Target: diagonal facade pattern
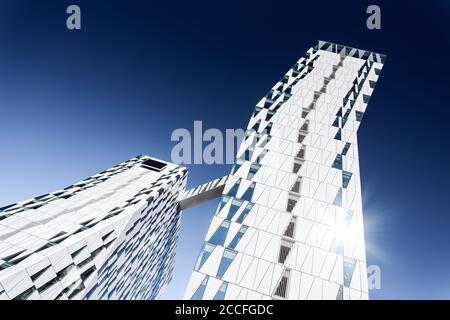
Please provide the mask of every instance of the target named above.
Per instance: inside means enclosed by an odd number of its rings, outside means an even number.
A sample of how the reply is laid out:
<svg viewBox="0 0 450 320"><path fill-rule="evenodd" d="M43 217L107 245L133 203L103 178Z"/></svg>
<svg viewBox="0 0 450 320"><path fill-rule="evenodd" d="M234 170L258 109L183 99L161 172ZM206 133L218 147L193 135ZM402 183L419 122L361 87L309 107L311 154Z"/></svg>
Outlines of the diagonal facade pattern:
<svg viewBox="0 0 450 320"><path fill-rule="evenodd" d="M226 183L221 200L212 221L185 293L184 299L368 299L368 292L358 155L357 131L385 60L384 55L326 42L320 40L317 45L311 48L257 104L250 120L234 166Z"/></svg>

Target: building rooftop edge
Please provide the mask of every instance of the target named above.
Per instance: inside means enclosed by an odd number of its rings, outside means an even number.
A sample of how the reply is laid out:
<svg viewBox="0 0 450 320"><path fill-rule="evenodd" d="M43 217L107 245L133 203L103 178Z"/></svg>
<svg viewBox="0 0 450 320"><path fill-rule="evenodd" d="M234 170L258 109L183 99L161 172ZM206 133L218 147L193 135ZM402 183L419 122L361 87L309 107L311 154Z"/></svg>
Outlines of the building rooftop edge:
<svg viewBox="0 0 450 320"><path fill-rule="evenodd" d="M362 59L369 59L379 63L384 64L387 57L387 55L374 52L343 45L327 41L322 40L318 40L316 48L322 50L341 54L345 54L345 55Z"/></svg>
<svg viewBox="0 0 450 320"><path fill-rule="evenodd" d="M71 189L75 189L87 184L90 184L91 180L101 179L103 175L119 173L130 168L132 166L137 165L149 168L145 164L145 160L153 160L169 165L173 165L187 172L187 168L164 160L143 154L140 154L114 166L88 177L64 188L22 201L0 206L0 221L4 218L8 217L11 214L14 214L17 209L36 209L42 205L46 205L43 203L39 204L36 202L46 202L49 198L58 197L64 197L66 193L70 194L72 193Z"/></svg>

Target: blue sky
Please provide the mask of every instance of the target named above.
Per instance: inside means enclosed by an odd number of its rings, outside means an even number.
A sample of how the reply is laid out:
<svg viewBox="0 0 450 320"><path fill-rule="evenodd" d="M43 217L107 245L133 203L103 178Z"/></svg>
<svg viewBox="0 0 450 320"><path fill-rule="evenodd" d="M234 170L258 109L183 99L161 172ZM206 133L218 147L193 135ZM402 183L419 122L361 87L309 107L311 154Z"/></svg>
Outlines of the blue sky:
<svg viewBox="0 0 450 320"><path fill-rule="evenodd" d="M195 1L164 4L160 2L115 0L106 2L94 1L1 1L0 5L0 151L0 205L4 205L62 188L141 153L168 160L174 143L170 141L170 133L177 128L193 129L193 120L202 120L204 128L240 128L245 126L256 103L285 72L319 39L387 54L388 58L359 131L360 157L368 263L380 265L382 273L382 289L369 293L373 299L450 299L450 214L448 199L450 193L449 94L450 5L444 1L430 1L425 4L408 3L404 5L378 1L382 14L382 30L369 31L365 26L367 2L320 2L282 1L245 4L240 1ZM211 202L184 212L174 276L165 298L181 298L216 205ZM189 185L193 186L227 173L231 167L224 165L189 165ZM73 32L65 28L66 6L77 3L82 10L82 30Z"/></svg>

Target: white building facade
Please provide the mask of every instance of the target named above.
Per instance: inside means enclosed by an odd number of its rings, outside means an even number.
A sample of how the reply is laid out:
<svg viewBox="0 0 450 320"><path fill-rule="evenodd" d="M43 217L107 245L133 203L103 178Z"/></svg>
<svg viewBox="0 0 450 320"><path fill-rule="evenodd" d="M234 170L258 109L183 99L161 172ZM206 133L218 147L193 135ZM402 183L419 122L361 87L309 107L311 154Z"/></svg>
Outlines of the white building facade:
<svg viewBox="0 0 450 320"><path fill-rule="evenodd" d="M144 156L139 156L64 189L0 209L0 299L156 299L171 279L180 222L180 212L178 208L178 198L185 188L187 169L169 163Z"/></svg>
<svg viewBox="0 0 450 320"><path fill-rule="evenodd" d="M320 41L300 59L257 105L248 125L245 138L240 147L235 164L225 185L221 201L213 218L193 272L184 295L184 299L368 299L368 290L358 153L357 131L385 60L385 55Z"/></svg>

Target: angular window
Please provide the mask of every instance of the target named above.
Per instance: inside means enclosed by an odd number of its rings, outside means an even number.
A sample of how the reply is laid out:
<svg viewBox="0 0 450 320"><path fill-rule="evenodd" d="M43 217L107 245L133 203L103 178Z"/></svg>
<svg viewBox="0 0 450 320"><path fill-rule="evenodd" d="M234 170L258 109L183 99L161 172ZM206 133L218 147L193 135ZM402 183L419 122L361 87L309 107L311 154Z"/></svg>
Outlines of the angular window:
<svg viewBox="0 0 450 320"><path fill-rule="evenodd" d="M254 148L253 146L249 146L248 149L245 150L243 154L244 155L241 155L240 159L241 159L245 160L250 161L253 153Z"/></svg>
<svg viewBox="0 0 450 320"><path fill-rule="evenodd" d="M201 253L199 257L196 265L195 270L199 270L200 269L211 254L215 248L217 246L213 245L210 244L206 242L205 243L202 249Z"/></svg>
<svg viewBox="0 0 450 320"><path fill-rule="evenodd" d="M46 283L42 285L38 288L38 292L41 293L42 293L46 290L51 287L58 282L58 279L56 278L54 278L50 280Z"/></svg>
<svg viewBox="0 0 450 320"><path fill-rule="evenodd" d="M263 109L261 107L255 107L252 117L254 117Z"/></svg>
<svg viewBox="0 0 450 320"><path fill-rule="evenodd" d="M241 181L241 179L238 179L232 187L228 192L227 195L232 197L236 197L237 192Z"/></svg>
<svg viewBox="0 0 450 320"><path fill-rule="evenodd" d="M87 293L84 298L83 300L89 300L91 297L95 292L98 288L98 285L94 285Z"/></svg>
<svg viewBox="0 0 450 320"><path fill-rule="evenodd" d="M272 126L273 125L271 121L262 132L268 134L270 134L272 127Z"/></svg>
<svg viewBox="0 0 450 320"><path fill-rule="evenodd" d="M321 95L321 92L317 91L314 91L314 96L313 100L316 101L318 100Z"/></svg>
<svg viewBox="0 0 450 320"><path fill-rule="evenodd" d="M288 200L286 211L290 213L292 212L299 198L298 196L292 195L290 193Z"/></svg>
<svg viewBox="0 0 450 320"><path fill-rule="evenodd" d="M290 270L288 269L286 269L283 274L282 278L280 280L276 289L273 295L281 298L286 298L287 296L289 281L290 274Z"/></svg>
<svg viewBox="0 0 450 320"><path fill-rule="evenodd" d="M336 298L336 300L343 300L343 287L344 286L340 285Z"/></svg>
<svg viewBox="0 0 450 320"><path fill-rule="evenodd" d="M253 204L252 203L248 203L245 209L244 209L236 220L236 222L240 223L244 223L243 222L251 209L253 208Z"/></svg>
<svg viewBox="0 0 450 320"><path fill-rule="evenodd" d="M249 129L248 129L244 132L245 138L246 139L251 136L254 132L253 130Z"/></svg>
<svg viewBox="0 0 450 320"><path fill-rule="evenodd" d="M346 112L343 118L342 119L342 123L343 123L342 125L344 126L348 119L351 109L350 107ZM355 100L350 100L351 107L352 105L353 107L354 101Z"/></svg>
<svg viewBox="0 0 450 320"><path fill-rule="evenodd" d="M225 249L218 269L217 276L219 278L223 277L223 276L233 261L237 254L237 252L233 250L227 249Z"/></svg>
<svg viewBox="0 0 450 320"><path fill-rule="evenodd" d="M368 102L369 104L370 96L368 95L363 94L363 102L367 104Z"/></svg>
<svg viewBox="0 0 450 320"><path fill-rule="evenodd" d="M306 120L300 129L301 131L308 132L309 126L309 120Z"/></svg>
<svg viewBox="0 0 450 320"><path fill-rule="evenodd" d="M342 138L341 129L339 129L336 134L334 138L334 139L339 140L343 139Z"/></svg>
<svg viewBox="0 0 450 320"><path fill-rule="evenodd" d="M251 202L253 195L255 187L255 183L253 182L244 193L240 198L240 199L249 201L250 202Z"/></svg>
<svg viewBox="0 0 450 320"><path fill-rule="evenodd" d="M282 106L283 102L279 101L276 106L271 109L275 112L279 110L278 109ZM278 93L276 98L278 99L281 95L281 93Z"/></svg>
<svg viewBox="0 0 450 320"><path fill-rule="evenodd" d="M301 132L298 136L298 138L297 142L299 143L303 143L304 139L305 139L306 135L302 133Z"/></svg>
<svg viewBox="0 0 450 320"><path fill-rule="evenodd" d="M349 287L351 282L352 278L356 263L356 260L352 258L346 257L344 257L344 286Z"/></svg>
<svg viewBox="0 0 450 320"><path fill-rule="evenodd" d="M36 290L37 289L33 286L20 294L14 298L12 299L15 300L27 300L27 298L31 296Z"/></svg>
<svg viewBox="0 0 450 320"><path fill-rule="evenodd" d="M258 131L261 123L261 120L259 119L252 128L253 130Z"/></svg>
<svg viewBox="0 0 450 320"><path fill-rule="evenodd" d="M342 183L344 188L347 188L348 185L352 176L352 173L345 171L343 171L342 176Z"/></svg>
<svg viewBox="0 0 450 320"><path fill-rule="evenodd" d="M74 258L78 256L83 250L87 248L87 246L84 246L79 249L75 251L71 254L72 258Z"/></svg>
<svg viewBox="0 0 450 320"><path fill-rule="evenodd" d="M242 226L237 233L233 239L230 243L228 247L231 249L235 249L235 248L239 242L243 235L244 235L248 228L247 226Z"/></svg>
<svg viewBox="0 0 450 320"><path fill-rule="evenodd" d="M289 254L292 249L294 243L291 241L284 239L282 239L281 242L278 258L278 262L284 264Z"/></svg>
<svg viewBox="0 0 450 320"><path fill-rule="evenodd" d="M308 117L309 111L310 110L308 110L304 108L303 108L301 117L305 119L306 119L307 115Z"/></svg>
<svg viewBox="0 0 450 320"><path fill-rule="evenodd" d="M337 117L333 123L332 126L337 127L339 127L339 117Z"/></svg>
<svg viewBox="0 0 450 320"><path fill-rule="evenodd" d="M305 158L305 146L302 146L298 152L296 156L297 158L302 159L304 160Z"/></svg>
<svg viewBox="0 0 450 320"><path fill-rule="evenodd" d="M258 139L256 147L259 148L264 149L267 144L270 141L271 137L270 135L266 134L261 134L261 135L260 139ZM254 147L252 147L252 150L254 150Z"/></svg>
<svg viewBox="0 0 450 320"><path fill-rule="evenodd" d="M260 168L262 166L259 164L253 163L250 168L247 178L247 180L251 180Z"/></svg>
<svg viewBox="0 0 450 320"><path fill-rule="evenodd" d="M255 161L255 162L260 163L261 161L267 153L268 151L265 149L263 149Z"/></svg>
<svg viewBox="0 0 450 320"><path fill-rule="evenodd" d="M364 113L359 111L355 111L356 119L356 121L360 122L361 121L364 114Z"/></svg>
<svg viewBox="0 0 450 320"><path fill-rule="evenodd" d="M289 237L292 238L294 237L295 226L296 220L296 218L297 217L293 216L287 226L283 234L283 236Z"/></svg>
<svg viewBox="0 0 450 320"><path fill-rule="evenodd" d="M342 155L346 155L351 145L349 142L347 142L344 147L342 153Z"/></svg>
<svg viewBox="0 0 450 320"><path fill-rule="evenodd" d="M213 299L214 300L224 300L228 284L228 283L224 281L215 295Z"/></svg>
<svg viewBox="0 0 450 320"><path fill-rule="evenodd" d="M336 196L334 201L333 204L337 206L342 206L342 188L339 188L339 189Z"/></svg>
<svg viewBox="0 0 450 320"><path fill-rule="evenodd" d="M264 107L265 108L267 109L268 108L275 102L274 99L268 98L273 96L273 90L271 90L271 92L266 98L265 104Z"/></svg>
<svg viewBox="0 0 450 320"><path fill-rule="evenodd" d="M273 116L275 113L276 112L272 110L268 110L266 117L266 121L270 121Z"/></svg>
<svg viewBox="0 0 450 320"><path fill-rule="evenodd" d="M96 270L96 266L95 265L91 267L85 271L80 275L80 278L83 280L81 281L86 281L94 272Z"/></svg>
<svg viewBox="0 0 450 320"><path fill-rule="evenodd" d="M296 201L291 199L290 200L289 198L287 207L286 211L288 212L292 212L292 211L296 204Z"/></svg>
<svg viewBox="0 0 450 320"><path fill-rule="evenodd" d="M75 265L72 263L58 272L57 273L57 279L59 280L63 279L66 275L70 273L70 272L74 267ZM95 265L90 268L90 269L93 268L95 272L96 267L95 266ZM84 274L81 274L81 278L83 279L84 282L83 275ZM86 273L87 273L87 270L83 272ZM89 275L88 273L87 277ZM102 248L104 247L99 247ZM93 256L93 253L92 254Z"/></svg>
<svg viewBox="0 0 450 320"><path fill-rule="evenodd" d="M232 218L236 213L239 209L240 207L244 202L241 200L233 198L229 211L227 215L227 220L231 220Z"/></svg>
<svg viewBox="0 0 450 320"><path fill-rule="evenodd" d="M208 283L209 276L206 276L197 289L191 298L191 300L201 300L203 297L207 283Z"/></svg>
<svg viewBox="0 0 450 320"><path fill-rule="evenodd" d="M6 262L11 262L11 260L12 260L18 256L22 253L26 251L25 249L21 250L20 250L6 257L3 257L2 260L4 260Z"/></svg>
<svg viewBox="0 0 450 320"><path fill-rule="evenodd" d="M294 193L299 194L300 192L301 181L301 177L298 177L296 181L292 187L290 191Z"/></svg>
<svg viewBox="0 0 450 320"><path fill-rule="evenodd" d="M216 245L220 245L223 246L225 240L229 229L230 223L230 221L226 220L224 220L211 237L208 242Z"/></svg>
<svg viewBox="0 0 450 320"><path fill-rule="evenodd" d="M224 205L229 201L230 197L226 196L223 196L219 204L217 209L216 214L221 211Z"/></svg>
<svg viewBox="0 0 450 320"><path fill-rule="evenodd" d="M343 166L342 161L342 155L340 154L338 154L335 159L333 164L332 167L336 169L342 170Z"/></svg>
<svg viewBox="0 0 450 320"><path fill-rule="evenodd" d="M37 272L32 275L31 276L32 281L34 281L41 276L44 272L50 268L50 265Z"/></svg>
<svg viewBox="0 0 450 320"><path fill-rule="evenodd" d="M241 166L243 162L243 161L238 159L236 163L233 166L231 172L231 174L235 174L239 169Z"/></svg>
<svg viewBox="0 0 450 320"><path fill-rule="evenodd" d="M301 168L303 163L303 160L299 160L295 159L294 162L293 169L293 173L297 174Z"/></svg>

